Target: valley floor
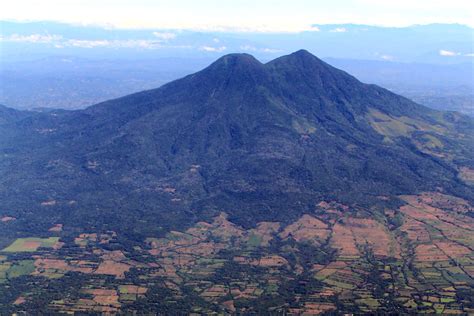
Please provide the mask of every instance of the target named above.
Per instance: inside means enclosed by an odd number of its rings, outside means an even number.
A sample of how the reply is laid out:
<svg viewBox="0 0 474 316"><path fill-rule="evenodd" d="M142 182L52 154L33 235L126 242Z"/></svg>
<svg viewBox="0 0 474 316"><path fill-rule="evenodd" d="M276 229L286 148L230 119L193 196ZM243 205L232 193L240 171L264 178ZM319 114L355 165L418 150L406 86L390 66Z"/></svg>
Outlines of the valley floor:
<svg viewBox="0 0 474 316"><path fill-rule="evenodd" d="M289 225L276 222L262 222L248 230L233 224L223 212L211 222L200 222L185 231L172 231L164 238L149 238L127 246L115 232L79 232L75 238L62 237L63 225L59 222L41 237L18 238L0 252L0 311L4 314L24 311L50 313L59 312L116 313L120 312L217 313L255 313L284 312L288 314L317 314L335 311L348 313L389 312L456 314L474 313L474 219L467 214L474 209L465 200L437 193L425 193L402 197L406 204L397 209L387 209L382 213L356 209L334 202L320 202L315 210ZM12 217L0 216L0 227L16 220Z"/></svg>

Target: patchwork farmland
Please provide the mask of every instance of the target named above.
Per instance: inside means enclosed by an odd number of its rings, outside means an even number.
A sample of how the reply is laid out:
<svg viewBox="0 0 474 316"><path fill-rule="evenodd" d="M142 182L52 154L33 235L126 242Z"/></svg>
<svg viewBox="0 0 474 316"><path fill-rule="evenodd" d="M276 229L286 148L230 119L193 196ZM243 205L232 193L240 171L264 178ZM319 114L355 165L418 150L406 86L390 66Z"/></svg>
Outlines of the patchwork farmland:
<svg viewBox="0 0 474 316"><path fill-rule="evenodd" d="M13 313L36 306L42 311L101 313L133 312L148 307L170 312L195 313L256 313L271 311L292 314L312 314L329 313L336 310L349 313L383 313L388 312L456 314L474 313L474 219L466 215L474 208L464 200L439 193L402 196L403 206L377 213L372 210L354 208L332 201L319 202L314 210L289 224L277 222L261 222L248 230L231 222L224 211L210 222L200 222L184 231L172 231L162 238L150 237L130 245L121 244L120 236L113 231L95 232L79 232L74 237L66 236L61 223L46 231L44 236L18 238L2 249L0 257L0 307Z"/></svg>

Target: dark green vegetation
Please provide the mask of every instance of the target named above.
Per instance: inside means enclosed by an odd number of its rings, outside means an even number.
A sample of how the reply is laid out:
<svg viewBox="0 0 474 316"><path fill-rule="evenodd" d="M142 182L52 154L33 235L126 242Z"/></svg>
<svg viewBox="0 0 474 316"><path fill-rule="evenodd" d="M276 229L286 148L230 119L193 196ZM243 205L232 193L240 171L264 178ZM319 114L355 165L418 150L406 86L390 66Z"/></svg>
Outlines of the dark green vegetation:
<svg viewBox="0 0 474 316"><path fill-rule="evenodd" d="M48 313L55 311L69 312L110 313L139 311L143 313L159 311L163 313L225 313L264 314L270 312L307 315L337 311L341 313L393 312L416 313L470 313L474 311L472 299L474 280L474 219L465 215L473 207L463 200L438 193L424 193L401 197L407 204L397 209L385 211L354 209L342 204L322 202L309 214L288 225L277 222L259 222L255 228L246 230L230 222L224 212L207 222L199 222L185 231L172 231L162 238L147 238L132 248L113 232L80 234L73 239L64 238L64 244L56 243L52 248L41 248L28 255L12 251L0 259L0 305L5 313L24 310ZM57 231L49 231L51 235L62 233Z"/></svg>
<svg viewBox="0 0 474 316"><path fill-rule="evenodd" d="M472 261L454 263L459 253L466 257L473 249L472 240L461 236L472 229L474 165L474 124L472 119L456 113L445 113L427 109L377 86L363 84L348 74L332 67L305 51L299 51L264 64L249 55L230 55L223 57L204 70L156 89L99 104L82 111L21 112L0 107L0 232L0 248L5 249L18 238L61 236L54 250L36 249L47 259L69 261L35 262L37 268L46 265L46 272L29 273L31 254L6 253L3 282L4 306L23 295L28 302L15 305L28 309L46 300L53 307L86 305L72 301L65 304L62 292L97 301L113 310L135 301L130 309L196 311L221 310L211 302L228 302L227 310L262 311L296 309L363 311L396 311L424 306L427 313L453 303L452 310L474 308L466 299L472 291ZM162 251L162 238L180 241L183 237L168 233L173 230L182 232L201 221L212 222L224 210L231 224L245 231L254 230L256 223L267 221L279 223L267 245L262 236L250 235L245 245L237 240L241 234L224 239L199 239L206 251L201 256L212 261L197 261L178 274L178 282L167 268L177 250ZM412 223L407 218L418 217L419 213L401 208L408 200L400 195L415 196L424 192L444 192L437 207L443 211L453 209L453 218L445 223L444 215L426 215L428 222ZM284 228L316 210L319 221L309 237L299 238L284 233ZM383 253L368 241L347 245L346 235L368 234L376 228L395 249ZM432 265L429 245L439 241L438 251L453 243L461 247L455 255L445 255L447 273ZM341 203L344 207L331 215L324 214L331 209L317 207L321 201ZM421 243L410 235L416 225L423 225L427 239ZM293 306L295 293L319 306ZM237 285L246 295L231 293L231 283L243 279L248 283ZM461 235L447 236L444 230L454 222ZM263 275L276 273L273 283L262 283ZM407 259L419 250L421 266ZM434 295L440 282L449 294ZM450 297L465 294L466 298L445 302ZM332 279L327 270L343 270ZM8 271L16 266L14 276L8 279ZM43 287L31 288L38 278ZM321 299L321 291L327 291L327 301ZM199 275L200 283L193 284L191 279ZM79 272L81 282L71 282ZM432 223L434 216L444 223ZM106 277L111 274L125 282ZM264 260L265 264L255 263L253 259ZM124 290L124 285L140 286Z"/></svg>

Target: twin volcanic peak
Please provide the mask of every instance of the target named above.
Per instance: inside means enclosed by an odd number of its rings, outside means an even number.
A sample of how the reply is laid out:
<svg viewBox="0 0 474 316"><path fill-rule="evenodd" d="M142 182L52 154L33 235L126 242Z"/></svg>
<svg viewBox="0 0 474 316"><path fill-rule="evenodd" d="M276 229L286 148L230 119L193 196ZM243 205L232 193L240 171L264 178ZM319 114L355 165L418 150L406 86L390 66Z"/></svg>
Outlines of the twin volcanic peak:
<svg viewBox="0 0 474 316"><path fill-rule="evenodd" d="M226 212L230 220L244 226L267 220L289 222L312 210L320 200L336 201L356 207L370 207L381 204L380 196L389 197L383 203L400 203L397 195L439 190L474 202L472 183L461 175L461 170L473 170L473 121L456 113L444 113L431 110L379 87L362 83L350 75L327 64L306 51L302 50L264 64L248 54L227 54L203 70L155 89L108 101L80 111L23 112L18 116L0 109L0 155L0 198L4 207L33 218L40 212L46 226L53 219L72 225L91 225L146 235L157 234ZM47 208L40 205L44 201L56 201ZM143 222L160 224L143 228Z"/></svg>
<svg viewBox="0 0 474 316"><path fill-rule="evenodd" d="M474 125L472 120L459 114L433 111L379 87L362 83L348 74L334 68L303 50L264 64L249 55L229 54L201 71L154 90L141 92L77 111L27 112L0 107L0 314L80 312L89 313L123 313L150 312L178 314L201 313L255 314L282 313L468 313L473 311L473 286Z"/></svg>

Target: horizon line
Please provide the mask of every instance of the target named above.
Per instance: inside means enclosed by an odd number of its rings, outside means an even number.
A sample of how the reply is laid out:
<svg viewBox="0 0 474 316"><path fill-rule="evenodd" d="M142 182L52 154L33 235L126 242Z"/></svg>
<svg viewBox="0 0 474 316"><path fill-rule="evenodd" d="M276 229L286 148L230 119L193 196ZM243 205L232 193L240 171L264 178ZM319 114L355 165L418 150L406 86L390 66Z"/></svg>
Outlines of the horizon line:
<svg viewBox="0 0 474 316"><path fill-rule="evenodd" d="M393 29L401 29L415 27L431 26L435 25L458 26L474 29L474 26L457 22L442 22L420 23L401 25L362 24L353 22L339 23L316 23L310 24L307 28L303 28L299 30L291 30L271 29L271 27L265 27L259 28L249 27L245 28L233 26L228 26L212 25L205 27L183 27L145 26L121 26L110 23L78 22L56 20L40 19L0 19L0 23L5 23L3 22L22 24L45 23L54 23L77 27L92 28L100 28L106 30L116 31L127 30L131 31L160 30L178 31L201 32L232 33L277 33L281 34L290 33L317 32L322 31L317 27L334 26L354 26Z"/></svg>

